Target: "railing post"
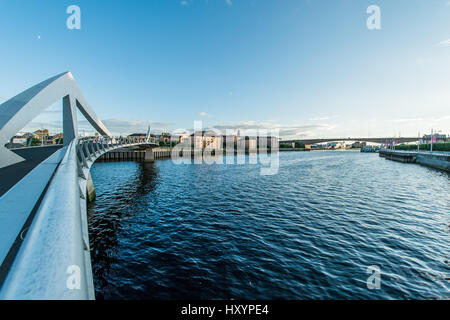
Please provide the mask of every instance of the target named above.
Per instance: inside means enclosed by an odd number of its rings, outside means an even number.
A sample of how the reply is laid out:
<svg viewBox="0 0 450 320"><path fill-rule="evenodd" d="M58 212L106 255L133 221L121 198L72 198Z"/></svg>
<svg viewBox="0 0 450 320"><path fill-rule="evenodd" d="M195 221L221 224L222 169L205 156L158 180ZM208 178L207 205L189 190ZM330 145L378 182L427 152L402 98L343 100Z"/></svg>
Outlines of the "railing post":
<svg viewBox="0 0 450 320"><path fill-rule="evenodd" d="M88 147L90 152L90 156L95 153L94 143L93 140L90 140L88 143Z"/></svg>
<svg viewBox="0 0 450 320"><path fill-rule="evenodd" d="M86 159L83 148L83 142L79 142L77 146L77 150L80 155L82 161L83 167L88 168L88 167Z"/></svg>
<svg viewBox="0 0 450 320"><path fill-rule="evenodd" d="M86 158L90 158L91 154L90 150L89 149L89 142L84 141L83 144L83 150L84 148Z"/></svg>

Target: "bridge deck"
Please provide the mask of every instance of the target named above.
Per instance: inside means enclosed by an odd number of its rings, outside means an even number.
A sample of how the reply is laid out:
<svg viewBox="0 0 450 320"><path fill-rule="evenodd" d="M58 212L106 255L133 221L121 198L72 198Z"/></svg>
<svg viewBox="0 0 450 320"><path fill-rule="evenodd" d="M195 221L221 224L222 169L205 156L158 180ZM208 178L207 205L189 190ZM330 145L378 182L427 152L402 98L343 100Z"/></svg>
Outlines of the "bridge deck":
<svg viewBox="0 0 450 320"><path fill-rule="evenodd" d="M26 160L7 167L0 168L0 197L2 196L32 170L44 160L46 159L56 151L62 147L62 145L53 145L55 146L36 147L16 149L12 151L25 159Z"/></svg>

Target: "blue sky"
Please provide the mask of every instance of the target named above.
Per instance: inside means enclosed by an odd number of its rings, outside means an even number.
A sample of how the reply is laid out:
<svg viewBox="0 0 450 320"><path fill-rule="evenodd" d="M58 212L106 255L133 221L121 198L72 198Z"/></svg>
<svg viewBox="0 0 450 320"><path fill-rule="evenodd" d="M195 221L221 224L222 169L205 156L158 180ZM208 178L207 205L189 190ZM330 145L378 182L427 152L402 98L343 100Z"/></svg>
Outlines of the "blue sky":
<svg viewBox="0 0 450 320"><path fill-rule="evenodd" d="M450 133L450 0L357 0L232 0L74 1L0 0L0 38L3 46L0 52L0 103L38 82L64 71L71 71L87 99L107 126L115 133L126 133L144 130L149 120L155 130L192 128L194 120L202 120L205 127L228 128L280 128L281 137L316 137L417 135L435 129ZM66 8L73 3L81 8L81 30L66 29ZM381 30L367 30L367 7L373 3L381 8ZM54 113L48 112L35 121L42 127L54 120Z"/></svg>

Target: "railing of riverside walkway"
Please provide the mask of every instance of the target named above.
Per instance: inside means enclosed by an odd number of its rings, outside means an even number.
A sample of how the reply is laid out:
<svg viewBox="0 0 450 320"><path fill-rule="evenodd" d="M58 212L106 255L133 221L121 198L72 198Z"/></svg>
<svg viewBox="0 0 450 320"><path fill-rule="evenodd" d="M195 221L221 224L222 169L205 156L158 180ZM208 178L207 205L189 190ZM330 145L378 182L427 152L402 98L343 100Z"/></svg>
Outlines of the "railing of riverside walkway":
<svg viewBox="0 0 450 320"><path fill-rule="evenodd" d="M385 149L380 149L380 152L390 153L407 154L417 154L430 155L449 156L450 154L450 152L440 151L427 151L419 150L421 151L413 150L405 150Z"/></svg>

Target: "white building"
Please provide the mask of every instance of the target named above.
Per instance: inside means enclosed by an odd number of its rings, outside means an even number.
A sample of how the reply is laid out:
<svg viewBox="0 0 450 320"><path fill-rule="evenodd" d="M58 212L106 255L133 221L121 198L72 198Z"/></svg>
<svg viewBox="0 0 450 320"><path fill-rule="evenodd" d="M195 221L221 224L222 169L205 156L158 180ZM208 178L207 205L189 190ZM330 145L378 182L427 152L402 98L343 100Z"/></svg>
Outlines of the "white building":
<svg viewBox="0 0 450 320"><path fill-rule="evenodd" d="M190 144L196 148L200 149L221 150L222 148L222 136L214 131L212 130L209 130L205 131L198 131L193 134L190 135Z"/></svg>

